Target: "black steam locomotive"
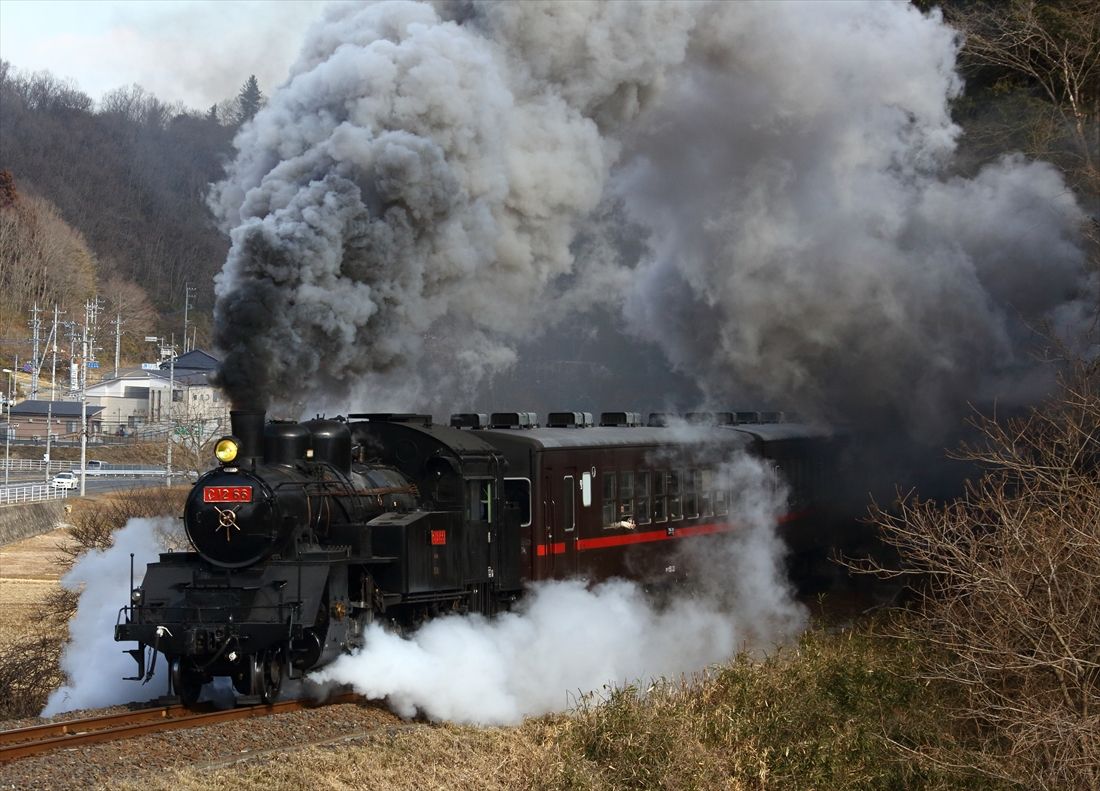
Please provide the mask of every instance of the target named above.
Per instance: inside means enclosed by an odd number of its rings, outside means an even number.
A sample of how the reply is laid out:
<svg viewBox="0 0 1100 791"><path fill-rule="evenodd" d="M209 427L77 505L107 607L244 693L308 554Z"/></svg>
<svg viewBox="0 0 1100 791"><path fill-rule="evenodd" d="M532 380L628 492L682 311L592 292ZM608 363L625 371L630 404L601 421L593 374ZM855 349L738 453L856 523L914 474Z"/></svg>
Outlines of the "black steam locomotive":
<svg viewBox="0 0 1100 791"><path fill-rule="evenodd" d="M137 678L151 679L159 653L168 662L170 692L189 704L197 701L203 684L216 677L230 677L243 702L274 700L284 677L297 677L362 644L366 625L378 619L404 629L442 613L492 613L516 601L528 581L577 575L592 580L619 575L647 580L681 578L686 570L672 562L684 541L704 541L739 528L730 511L730 492L683 436L655 415L646 427L634 413L605 413L597 428L587 413L551 413L548 427L539 427L531 413L453 416L449 427L423 415L367 414L302 422L265 421L264 413L233 412L232 435L216 443L218 466L198 479L185 504L184 523L193 551L164 553L148 569L115 627L116 641L136 641ZM793 485L782 529L803 550L809 537L821 538L823 484L833 442L828 437L753 413L709 415L714 429L709 448L741 449L769 460Z"/></svg>

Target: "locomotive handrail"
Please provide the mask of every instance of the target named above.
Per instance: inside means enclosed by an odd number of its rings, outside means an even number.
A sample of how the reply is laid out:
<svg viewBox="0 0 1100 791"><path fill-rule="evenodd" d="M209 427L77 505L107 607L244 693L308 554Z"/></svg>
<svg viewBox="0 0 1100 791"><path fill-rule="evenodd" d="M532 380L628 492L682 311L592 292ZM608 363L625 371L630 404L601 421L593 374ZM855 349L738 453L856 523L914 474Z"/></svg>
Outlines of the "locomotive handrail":
<svg viewBox="0 0 1100 791"><path fill-rule="evenodd" d="M204 615L208 617L224 614L240 615L240 612L277 611L281 620L281 611L285 609L298 610L305 602L305 599L285 600L277 604L265 605L194 605L158 608L156 622L170 624L185 621L199 625L206 625L207 621L203 619ZM125 605L120 608L116 618L116 626L121 624L124 613L126 618L126 623L133 625L152 625L152 620L139 623L132 620L134 611L146 605ZM239 624L254 623L278 623L282 621L235 620L233 622ZM190 613L196 615L197 619L188 618Z"/></svg>

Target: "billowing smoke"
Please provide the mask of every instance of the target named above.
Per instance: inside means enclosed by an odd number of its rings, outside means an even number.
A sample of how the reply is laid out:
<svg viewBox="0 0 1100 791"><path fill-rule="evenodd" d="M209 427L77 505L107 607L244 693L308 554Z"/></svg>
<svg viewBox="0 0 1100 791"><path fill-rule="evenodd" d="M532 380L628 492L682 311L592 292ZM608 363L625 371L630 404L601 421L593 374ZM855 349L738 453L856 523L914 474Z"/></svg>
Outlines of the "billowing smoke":
<svg viewBox="0 0 1100 791"><path fill-rule="evenodd" d="M617 146L603 134L636 116L665 67L682 59L691 18L685 6L658 4L455 4L438 11L425 3L389 2L375 5L336 5L312 31L288 81L237 138L238 156L211 201L231 234L233 247L217 282L216 341L226 355L221 378L237 406L262 406L265 400L294 401L299 395L337 399L353 388L373 388L376 404L393 385L410 394L435 360L445 370L462 369L467 380L511 364L515 355L501 338L528 331L551 282L574 269L570 246L578 220L597 207Z"/></svg>
<svg viewBox="0 0 1100 791"><path fill-rule="evenodd" d="M954 67L960 41L937 13L923 15L907 3L402 3L334 6L313 30L287 82L237 138L238 156L211 199L234 244L218 283L217 342L226 354L222 377L237 405L344 402L354 392L376 408L439 404L439 392L466 395L480 378L514 364L516 341L583 308L622 313L628 330L659 345L672 365L695 376L712 403L729 404L735 395L830 417L903 417L915 428L970 399L1011 394L1027 377L1037 329L1072 335L1095 312L1076 237L1082 214L1059 174L1046 164L1010 156L967 179L951 170L959 131L950 118L950 103L962 89Z"/></svg>
<svg viewBox="0 0 1100 791"><path fill-rule="evenodd" d="M365 648L311 675L313 682L347 684L370 698L385 698L404 717L420 712L433 719L488 724L514 723L527 716L570 708L581 695L613 685L695 673L742 650L769 649L797 634L805 625L806 612L791 596L782 567L783 546L775 534L776 521L786 502L786 492L761 461L739 453L719 471L718 484L733 492L730 512L740 531L722 545L708 540L706 553L683 554L676 562L691 564L692 590L658 606L634 583L615 579L590 587L577 580L536 583L515 610L489 621L479 616L454 616L434 619L408 638L371 626Z"/></svg>
<svg viewBox="0 0 1100 791"><path fill-rule="evenodd" d="M69 682L52 692L41 716L49 716L71 710L103 707L134 701L145 701L167 693L165 670L162 663L153 679L146 685L122 679L136 675L137 666L132 657L124 652L125 646L114 641L112 624L105 614L114 614L130 600L130 554L133 553L135 584L143 578L147 564L155 561L167 542L179 534L178 521L170 518L134 518L114 534L114 544L108 549L91 551L84 555L61 580L62 587L81 592L76 614L69 622L69 641L62 652L61 667Z"/></svg>
<svg viewBox="0 0 1100 791"><path fill-rule="evenodd" d="M837 419L900 418L913 429L935 430L942 409L956 415L969 399L1012 397L1028 379L1040 331L1047 328L1063 336L1081 335L1082 317L1095 312L1096 290L1083 277L1083 254L1076 241L1083 216L1060 174L1049 165L1013 155L984 168L971 179L951 174L959 129L950 119L950 102L962 89L954 66L959 42L937 13L925 17L907 3L729 3L709 10L693 37L691 52L657 105L634 126L612 188L630 220L650 235L627 297L625 316L634 332L659 344L673 365L695 373L712 401L728 404L730 393L751 392L766 401Z"/></svg>

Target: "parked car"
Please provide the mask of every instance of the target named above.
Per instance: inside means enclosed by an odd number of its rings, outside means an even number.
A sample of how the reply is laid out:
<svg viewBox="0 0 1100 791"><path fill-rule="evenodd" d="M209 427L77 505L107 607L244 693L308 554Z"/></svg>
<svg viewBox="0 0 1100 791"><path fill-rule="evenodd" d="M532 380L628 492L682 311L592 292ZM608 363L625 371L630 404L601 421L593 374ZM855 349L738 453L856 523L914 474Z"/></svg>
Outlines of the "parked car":
<svg viewBox="0 0 1100 791"><path fill-rule="evenodd" d="M79 487L79 478L75 472L69 471L65 471L57 474L50 482L50 486L62 489L74 489Z"/></svg>

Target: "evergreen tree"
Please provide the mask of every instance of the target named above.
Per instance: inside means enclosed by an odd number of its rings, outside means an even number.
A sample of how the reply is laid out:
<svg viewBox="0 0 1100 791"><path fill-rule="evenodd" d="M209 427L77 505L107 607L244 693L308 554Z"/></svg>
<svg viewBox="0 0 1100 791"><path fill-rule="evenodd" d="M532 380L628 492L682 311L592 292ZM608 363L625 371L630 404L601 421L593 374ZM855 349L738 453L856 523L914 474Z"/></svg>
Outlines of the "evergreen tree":
<svg viewBox="0 0 1100 791"><path fill-rule="evenodd" d="M259 88L255 75L250 75L238 94L238 122L242 124L254 117L263 105L264 97Z"/></svg>

